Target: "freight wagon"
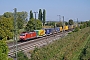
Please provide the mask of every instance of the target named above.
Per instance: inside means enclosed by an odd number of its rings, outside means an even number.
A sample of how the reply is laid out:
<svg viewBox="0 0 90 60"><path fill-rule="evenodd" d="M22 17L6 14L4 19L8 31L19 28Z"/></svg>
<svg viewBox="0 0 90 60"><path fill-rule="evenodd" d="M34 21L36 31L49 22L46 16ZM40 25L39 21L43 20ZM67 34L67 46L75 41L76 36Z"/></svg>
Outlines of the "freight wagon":
<svg viewBox="0 0 90 60"><path fill-rule="evenodd" d="M68 25L68 29L71 30L73 29L73 25Z"/></svg>
<svg viewBox="0 0 90 60"><path fill-rule="evenodd" d="M64 26L64 30L67 31L68 30L68 26Z"/></svg>
<svg viewBox="0 0 90 60"><path fill-rule="evenodd" d="M63 27L60 27L60 31L61 33L63 29L61 28Z"/></svg>
<svg viewBox="0 0 90 60"><path fill-rule="evenodd" d="M56 33L60 32L60 27L56 27L55 30Z"/></svg>
<svg viewBox="0 0 90 60"><path fill-rule="evenodd" d="M49 29L45 29L45 34L48 35L55 33L54 32L54 28L47 28Z"/></svg>
<svg viewBox="0 0 90 60"><path fill-rule="evenodd" d="M45 30L41 29L42 30L34 30L36 33L37 37L40 37L45 36Z"/></svg>

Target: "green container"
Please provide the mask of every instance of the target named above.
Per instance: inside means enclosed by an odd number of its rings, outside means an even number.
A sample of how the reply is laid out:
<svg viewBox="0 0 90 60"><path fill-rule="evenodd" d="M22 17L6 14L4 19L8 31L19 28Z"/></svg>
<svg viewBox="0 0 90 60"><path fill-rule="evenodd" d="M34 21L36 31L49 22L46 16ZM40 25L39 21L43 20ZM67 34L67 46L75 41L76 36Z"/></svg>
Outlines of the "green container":
<svg viewBox="0 0 90 60"><path fill-rule="evenodd" d="M39 36L39 30L33 30L35 31L37 36Z"/></svg>

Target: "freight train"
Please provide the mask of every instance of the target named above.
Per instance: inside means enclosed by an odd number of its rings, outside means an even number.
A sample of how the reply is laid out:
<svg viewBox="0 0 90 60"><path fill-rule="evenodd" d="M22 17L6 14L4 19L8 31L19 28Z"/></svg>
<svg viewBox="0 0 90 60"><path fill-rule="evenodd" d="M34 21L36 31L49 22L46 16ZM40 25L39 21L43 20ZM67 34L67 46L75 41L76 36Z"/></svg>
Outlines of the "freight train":
<svg viewBox="0 0 90 60"><path fill-rule="evenodd" d="M39 30L35 30L31 32L22 32L20 35L20 40L24 40L23 41L31 39L45 36L57 33L62 32L64 30L65 31L70 30L74 28L73 25L67 25L69 26L60 27L52 28L48 28Z"/></svg>

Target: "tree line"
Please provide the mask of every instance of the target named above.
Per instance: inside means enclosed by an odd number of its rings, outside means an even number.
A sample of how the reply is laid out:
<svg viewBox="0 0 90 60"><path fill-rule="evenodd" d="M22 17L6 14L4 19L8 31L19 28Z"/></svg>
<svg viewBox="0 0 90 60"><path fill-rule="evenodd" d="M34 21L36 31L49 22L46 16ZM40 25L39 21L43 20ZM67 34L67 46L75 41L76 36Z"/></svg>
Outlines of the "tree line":
<svg viewBox="0 0 90 60"><path fill-rule="evenodd" d="M5 12L2 16L1 14L0 21L0 39L2 39L6 37L8 38L12 38L13 36L14 25L13 27L14 19L14 13L10 12ZM17 17L16 15L17 19L17 23L18 29L22 29L25 22L26 22L27 16L27 12L21 11L23 12L17 12Z"/></svg>
<svg viewBox="0 0 90 60"><path fill-rule="evenodd" d="M39 9L38 17L38 21L39 19L43 24L44 25L45 25L46 17L46 11L47 10L43 9L43 13L41 9ZM30 17L29 19L30 21L33 17L34 19L33 14L32 10L31 9L30 12Z"/></svg>
<svg viewBox="0 0 90 60"><path fill-rule="evenodd" d="M44 24L45 26L46 16L46 11L47 10L43 9L43 13L41 9L39 9L38 17L39 18L35 20L35 18L33 16L34 11L33 13L31 9L30 12L30 17L28 22L25 28L25 31L31 31L41 29Z"/></svg>
<svg viewBox="0 0 90 60"><path fill-rule="evenodd" d="M28 20L27 16L28 18L28 13L25 11L20 12L16 12L16 19L18 30L19 32L19 30L24 28L26 32L27 31L31 31L35 29L36 28L37 29L41 29L42 27L42 22L44 26L45 22L45 20L46 14L45 9L43 9L43 14L40 8L39 10L38 17L39 18L35 20L34 16L33 18L33 13L31 9L30 12L30 16ZM13 25L14 21L14 13L10 12L6 12L2 15L0 15L0 40L4 39L3 38L7 37L7 39L9 39L13 38L13 34L14 26L13 27L14 23ZM28 22L28 23L27 24L27 22Z"/></svg>
<svg viewBox="0 0 90 60"><path fill-rule="evenodd" d="M48 21L46 25L47 26L51 26L58 27L62 27L63 26L63 22L59 21L61 22L54 22ZM74 23L74 22L71 18L68 22L64 21L64 25L73 25Z"/></svg>

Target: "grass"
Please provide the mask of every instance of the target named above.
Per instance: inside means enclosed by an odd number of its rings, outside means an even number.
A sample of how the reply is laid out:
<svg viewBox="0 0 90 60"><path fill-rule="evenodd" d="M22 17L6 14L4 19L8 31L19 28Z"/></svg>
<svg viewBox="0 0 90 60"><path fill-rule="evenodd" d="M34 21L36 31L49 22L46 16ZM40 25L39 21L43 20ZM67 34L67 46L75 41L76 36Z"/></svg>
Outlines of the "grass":
<svg viewBox="0 0 90 60"><path fill-rule="evenodd" d="M11 39L9 40L5 41L8 43L13 42L13 39Z"/></svg>
<svg viewBox="0 0 90 60"><path fill-rule="evenodd" d="M72 59L74 60L78 59L79 60L79 58L78 58L84 48L87 43L89 38L90 38L90 35L89 35L86 40L82 43L80 47L78 47L78 51L74 52L74 56L75 55Z"/></svg>
<svg viewBox="0 0 90 60"><path fill-rule="evenodd" d="M31 60L75 60L80 59L77 57L79 57L81 52L86 44L88 35L90 34L90 30L89 32L90 28L88 27L86 28L84 28L84 29L77 32L72 32L74 33L70 34L67 36L54 42L54 43L48 45L42 48L38 49L35 49L32 53L31 51L32 57L31 55Z"/></svg>
<svg viewBox="0 0 90 60"><path fill-rule="evenodd" d="M82 51L80 55L80 59L83 60L90 60L90 34L89 37L86 39L88 40Z"/></svg>

